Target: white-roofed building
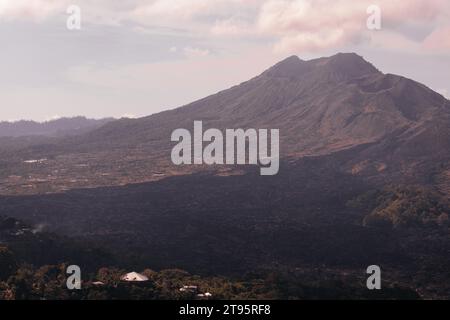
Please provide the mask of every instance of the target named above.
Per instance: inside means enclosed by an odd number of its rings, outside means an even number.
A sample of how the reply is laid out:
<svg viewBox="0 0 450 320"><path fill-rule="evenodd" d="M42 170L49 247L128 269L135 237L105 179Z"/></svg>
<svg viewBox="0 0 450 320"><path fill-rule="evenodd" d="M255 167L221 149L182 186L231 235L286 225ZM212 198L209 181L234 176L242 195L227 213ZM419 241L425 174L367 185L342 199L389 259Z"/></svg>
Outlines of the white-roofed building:
<svg viewBox="0 0 450 320"><path fill-rule="evenodd" d="M122 276L121 279L122 281L131 282L144 282L149 281L148 277L145 276L136 272L132 272Z"/></svg>

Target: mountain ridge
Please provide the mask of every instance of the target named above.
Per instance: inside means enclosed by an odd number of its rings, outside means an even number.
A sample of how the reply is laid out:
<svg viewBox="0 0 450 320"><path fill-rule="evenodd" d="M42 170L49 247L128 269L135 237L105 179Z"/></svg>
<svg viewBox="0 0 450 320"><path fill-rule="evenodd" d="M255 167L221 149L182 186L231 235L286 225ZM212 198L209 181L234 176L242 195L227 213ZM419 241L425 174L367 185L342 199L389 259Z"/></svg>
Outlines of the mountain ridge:
<svg viewBox="0 0 450 320"><path fill-rule="evenodd" d="M316 134L327 135L328 140L340 134L335 130L349 130L341 140L348 139L351 145L375 141L404 126L412 126L413 122L423 121L427 116L423 111L434 109L433 113L450 111L448 100L424 86L406 78L390 74L383 74L357 54L339 54L332 57L304 61L295 56L287 58L253 79L231 88L179 108L135 120L110 125L90 134L95 141L95 135L110 134L116 139L126 136L126 132L114 129L115 125L127 127L138 136L154 126L159 129L185 127L195 120L202 120L218 127L271 127L278 128L291 136L299 136L301 131L309 131L308 135ZM278 75L293 72L298 75L298 68L308 72L308 77L297 77L295 82L289 77L273 77L274 73ZM342 60L355 65L358 72L351 70L346 74L340 71ZM304 151L314 154L324 147L312 146L312 142L301 146ZM149 130L148 135L159 137L155 130ZM334 141L323 141L322 143L332 147ZM408 94L416 95L412 101L408 101ZM327 66L323 72L323 65L332 64L331 72ZM320 121L328 123L314 127ZM421 95L426 95L427 102L423 97L416 99ZM350 135L357 138L352 143ZM297 120L303 124L299 125L292 120ZM318 136L317 142L323 137ZM361 64L364 68L360 70Z"/></svg>
<svg viewBox="0 0 450 320"><path fill-rule="evenodd" d="M347 150L354 150L347 153L348 160L341 169L357 174L391 179L400 175L404 178L415 177L414 170L421 172L421 179L425 179L430 170L434 170L435 163L441 163L444 169L450 166L450 101L422 84L401 76L383 73L355 53L341 53L333 56L305 61L295 56L289 57L250 80L176 109L166 111L143 118L117 120L84 134L49 142L43 146L37 145L14 153L14 159L55 159L47 164L48 168L64 168L70 164L73 175L88 182L74 185L75 187L96 186L147 182L157 178L181 174L188 174L199 170L226 171L235 169L194 166L175 167L170 161L170 151L173 145L170 140L172 131L179 128L191 129L195 120L202 120L205 128L233 129L264 128L280 130L280 150L282 158L318 157ZM93 175L92 168L104 168L103 176Z"/></svg>
<svg viewBox="0 0 450 320"><path fill-rule="evenodd" d="M79 134L88 132L89 130L93 130L105 124L114 120L113 118L91 119L81 116L75 117L65 117L47 121L39 122L30 120L8 121L0 121L0 137L16 137L37 136L37 135L54 137L59 136Z"/></svg>

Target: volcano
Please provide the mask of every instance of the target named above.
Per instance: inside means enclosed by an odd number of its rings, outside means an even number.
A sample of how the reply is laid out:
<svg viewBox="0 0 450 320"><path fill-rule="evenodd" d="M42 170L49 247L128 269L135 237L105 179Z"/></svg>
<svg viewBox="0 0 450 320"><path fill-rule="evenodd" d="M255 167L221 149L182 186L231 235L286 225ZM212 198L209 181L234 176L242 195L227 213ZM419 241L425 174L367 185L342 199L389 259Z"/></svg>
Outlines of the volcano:
<svg viewBox="0 0 450 320"><path fill-rule="evenodd" d="M450 102L441 95L421 84L400 76L383 73L356 53L340 53L333 56L306 61L294 56L285 59L253 79L226 90L179 108L138 119L125 119L114 121L88 133L17 150L8 159L8 167L16 167L15 163L38 158L54 159L46 163L48 172L69 166L71 175L78 177L72 184L74 188L119 185L157 180L164 177L212 169L207 167L174 167L170 161L171 133L178 128L192 128L194 121L203 121L204 128L280 129L280 157L287 159L322 156L348 151L346 161L342 165L342 169L355 174L393 180L402 179L432 183L437 180L444 190L449 175L450 137ZM30 189L36 192L50 192L70 188L67 183L57 178L51 185L41 181L38 188ZM44 168L20 167L30 175L37 174ZM229 168L218 168L221 172Z"/></svg>

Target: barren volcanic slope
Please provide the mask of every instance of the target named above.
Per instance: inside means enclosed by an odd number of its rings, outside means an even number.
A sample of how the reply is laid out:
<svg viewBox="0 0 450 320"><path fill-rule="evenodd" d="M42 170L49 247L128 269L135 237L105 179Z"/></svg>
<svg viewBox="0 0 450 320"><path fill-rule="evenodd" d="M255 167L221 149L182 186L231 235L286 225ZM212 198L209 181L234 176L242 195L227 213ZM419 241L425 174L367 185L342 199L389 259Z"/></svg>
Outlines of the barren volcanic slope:
<svg viewBox="0 0 450 320"><path fill-rule="evenodd" d="M304 61L295 56L286 59L249 81L183 107L144 118L115 121L89 133L24 149L4 157L4 169L0 172L5 183L1 193L6 194L58 191L72 188L123 184L150 181L169 175L186 173L204 168L176 168L170 165L170 133L177 128L192 128L194 120L203 120L205 127L226 128L279 128L281 136L281 152L284 157L314 156L327 154L360 146L345 165L345 169L356 174L383 175L387 178L399 173L405 178L422 179L432 171L436 181L444 185L449 172L450 138L450 102L423 85L400 76L382 73L358 55L351 53L308 61ZM48 161L37 166L25 166L21 163L31 158L44 158ZM21 176L26 175L38 180L40 185L22 179L11 181L10 176ZM25 190L20 184L28 186Z"/></svg>

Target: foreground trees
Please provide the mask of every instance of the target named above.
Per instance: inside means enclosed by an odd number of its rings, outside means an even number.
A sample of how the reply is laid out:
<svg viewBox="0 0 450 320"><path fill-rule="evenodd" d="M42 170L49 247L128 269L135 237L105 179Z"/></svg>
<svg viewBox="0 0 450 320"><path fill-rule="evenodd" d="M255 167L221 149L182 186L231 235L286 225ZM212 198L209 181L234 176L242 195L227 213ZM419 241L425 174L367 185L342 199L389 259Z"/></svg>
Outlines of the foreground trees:
<svg viewBox="0 0 450 320"><path fill-rule="evenodd" d="M376 292L367 290L364 284L365 275L341 270L320 270L313 268L298 268L294 270L281 269L267 270L260 273L244 275L240 279L221 277L203 277L192 275L185 271L176 269L157 272L147 269L142 272L150 279L144 283L126 283L119 280L124 271L114 268L100 268L96 274L90 274L88 279L83 281L81 290L67 290L65 276L66 264L59 265L47 265L36 269L30 266L21 266L7 281L0 281L0 300L117 300L176 300L213 299L225 300L236 299L340 299L416 299L420 297L412 289L387 282L382 285L384 290ZM183 292L179 289L185 286L195 286L199 290ZM198 294L204 292L210 292L213 296L208 298Z"/></svg>

